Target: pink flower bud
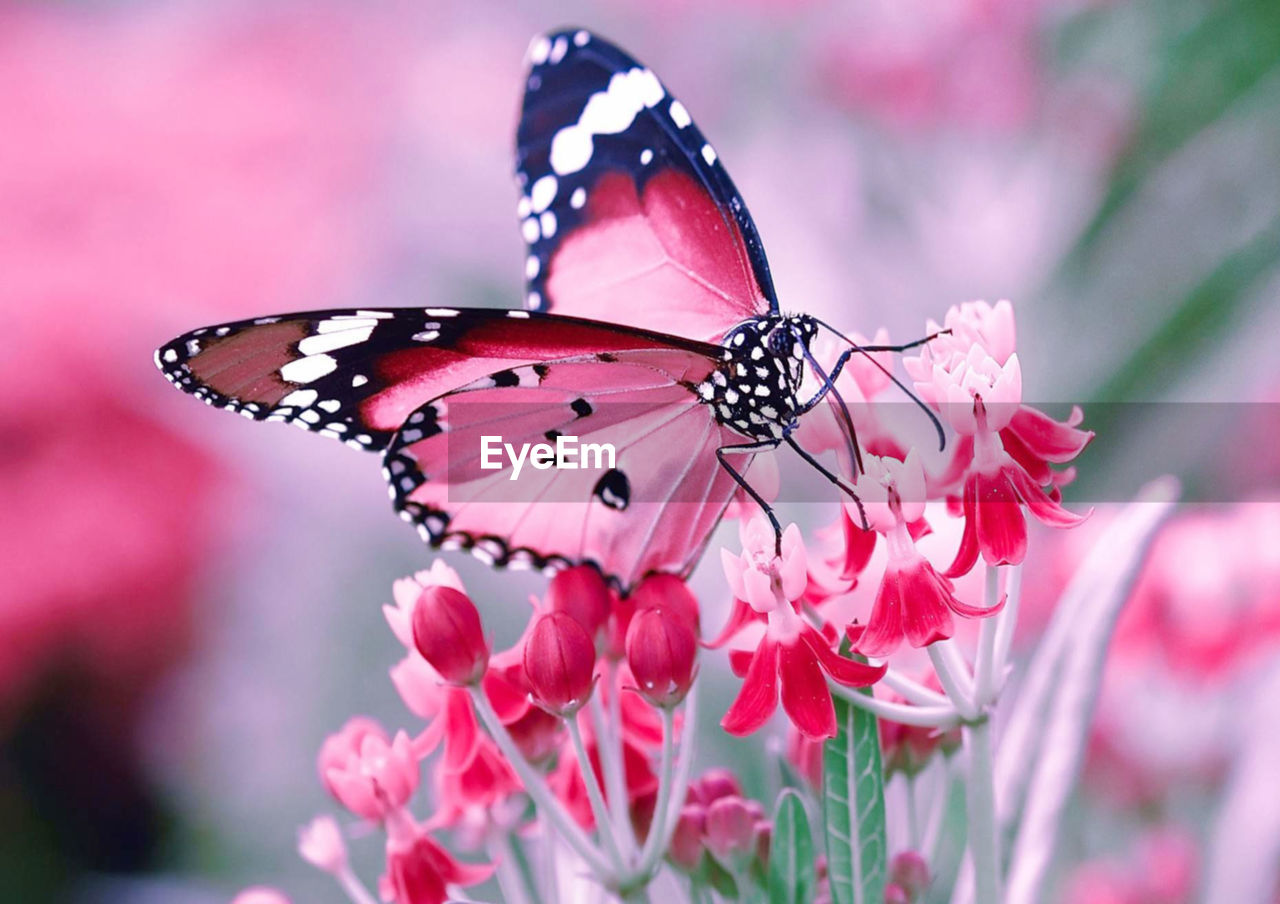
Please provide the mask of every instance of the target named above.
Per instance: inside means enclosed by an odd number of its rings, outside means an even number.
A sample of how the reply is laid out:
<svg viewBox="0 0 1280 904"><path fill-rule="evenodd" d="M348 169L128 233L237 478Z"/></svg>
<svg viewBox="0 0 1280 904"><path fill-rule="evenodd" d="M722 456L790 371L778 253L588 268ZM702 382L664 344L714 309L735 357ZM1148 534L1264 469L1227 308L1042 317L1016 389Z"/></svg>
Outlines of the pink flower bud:
<svg viewBox="0 0 1280 904"><path fill-rule="evenodd" d="M419 767L408 736L401 730L389 744L383 730L370 720L352 720L342 731L326 740L320 755L320 766L323 781L330 792L341 804L358 815L371 820L382 820L391 812L404 806L417 788L419 780Z"/></svg>
<svg viewBox="0 0 1280 904"><path fill-rule="evenodd" d="M627 662L638 685L637 691L654 706L671 707L679 704L687 694L692 683L697 652L697 639L685 618L671 609L657 607L640 609L633 618L626 639Z"/></svg>
<svg viewBox="0 0 1280 904"><path fill-rule="evenodd" d="M261 886L255 886L242 891L232 900L232 904L291 904L290 899L280 891L272 888Z"/></svg>
<svg viewBox="0 0 1280 904"><path fill-rule="evenodd" d="M920 900L930 884L930 871L927 863L921 854L913 850L906 850L895 855L890 864L890 880L905 892L909 900Z"/></svg>
<svg viewBox="0 0 1280 904"><path fill-rule="evenodd" d="M900 886L893 883L885 885L885 894L884 898L885 904L912 904L912 900L905 890Z"/></svg>
<svg viewBox="0 0 1280 904"><path fill-rule="evenodd" d="M347 851L344 840L336 820L330 816L318 816L299 831L298 850L303 859L325 872L335 875L346 870L348 864Z"/></svg>
<svg viewBox="0 0 1280 904"><path fill-rule="evenodd" d="M638 611L648 608L661 607L680 615L685 619L696 635L699 629L700 620L698 601L684 581L674 575L662 573L658 573L645 578L631 595L631 599Z"/></svg>
<svg viewBox="0 0 1280 904"><path fill-rule="evenodd" d="M728 769L717 767L709 769L702 775L697 784L699 798L703 804L707 806L724 797L734 796L741 797L742 793L741 785L734 774Z"/></svg>
<svg viewBox="0 0 1280 904"><path fill-rule="evenodd" d="M593 640L608 621L612 607L612 595L598 569L589 565L580 565L558 572L550 583L547 596L548 609L555 612L564 612L576 620Z"/></svg>
<svg viewBox="0 0 1280 904"><path fill-rule="evenodd" d="M461 685L477 683L483 676L489 661L489 646L484 636L479 614L473 602L464 594L449 586L429 586L419 596L413 612L412 625L414 643L420 653L436 670L446 682Z"/></svg>
<svg viewBox="0 0 1280 904"><path fill-rule="evenodd" d="M594 643L579 622L563 612L552 612L538 617L525 642L523 661L525 677L536 702L545 709L562 716L572 715L589 699L593 685L596 654Z"/></svg>
<svg viewBox="0 0 1280 904"><path fill-rule="evenodd" d="M676 867L686 872L694 872L701 863L703 852L703 837L705 826L705 810L701 805L689 804L682 809L668 848L667 856Z"/></svg>
<svg viewBox="0 0 1280 904"><path fill-rule="evenodd" d="M741 864L755 857L758 832L757 824L761 821L762 810L757 803L734 796L720 798L707 808L705 829L706 845L712 854L727 865Z"/></svg>

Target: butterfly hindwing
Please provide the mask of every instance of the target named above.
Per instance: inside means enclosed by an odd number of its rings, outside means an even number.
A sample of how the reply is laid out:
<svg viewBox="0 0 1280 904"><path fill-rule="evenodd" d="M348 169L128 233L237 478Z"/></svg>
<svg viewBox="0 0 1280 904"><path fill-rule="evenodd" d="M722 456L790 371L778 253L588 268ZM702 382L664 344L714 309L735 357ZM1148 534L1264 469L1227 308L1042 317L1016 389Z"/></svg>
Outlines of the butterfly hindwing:
<svg viewBox="0 0 1280 904"><path fill-rule="evenodd" d="M554 358L627 349L681 347L715 353L714 347L615 325L527 312L488 309L393 308L377 310L327 310L253 319L199 329L171 341L156 352L156 364L174 385L214 406L233 410L256 420L285 420L367 450L383 450L401 424L424 402L495 371Z"/></svg>
<svg viewBox="0 0 1280 904"><path fill-rule="evenodd" d="M696 386L716 365L710 356L683 349L643 349L563 359L501 371L423 405L389 445L384 462L396 507L434 545L462 547L496 564L548 567L591 561L625 590L650 571L688 573L737 488L732 477L719 466L714 450L741 438L717 422L710 407L698 401ZM515 450L568 437L583 456L582 467L537 469L528 457L515 480L509 456L489 454L490 469L484 468L483 436L498 437ZM613 448L613 457L586 458L587 448Z"/></svg>
<svg viewBox="0 0 1280 904"><path fill-rule="evenodd" d="M517 142L521 228L526 244L527 307L663 330L715 341L741 320L778 309L769 270L755 225L719 159L683 106L648 69L608 42L584 30L567 30L542 36L533 42Z"/></svg>

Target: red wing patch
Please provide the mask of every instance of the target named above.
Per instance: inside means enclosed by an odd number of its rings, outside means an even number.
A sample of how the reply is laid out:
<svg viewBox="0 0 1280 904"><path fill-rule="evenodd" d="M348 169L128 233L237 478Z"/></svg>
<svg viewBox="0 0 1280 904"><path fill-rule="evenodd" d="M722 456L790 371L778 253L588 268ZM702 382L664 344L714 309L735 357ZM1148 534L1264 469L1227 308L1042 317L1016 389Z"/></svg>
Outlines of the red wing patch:
<svg viewBox="0 0 1280 904"><path fill-rule="evenodd" d="M546 287L558 313L582 316L590 312L635 327L661 322L680 334L716 341L731 327L768 306L755 281L736 224L725 218L701 186L678 169L667 169L650 178L639 195L631 178L623 173L605 173L589 195L582 224L562 241L551 258Z"/></svg>

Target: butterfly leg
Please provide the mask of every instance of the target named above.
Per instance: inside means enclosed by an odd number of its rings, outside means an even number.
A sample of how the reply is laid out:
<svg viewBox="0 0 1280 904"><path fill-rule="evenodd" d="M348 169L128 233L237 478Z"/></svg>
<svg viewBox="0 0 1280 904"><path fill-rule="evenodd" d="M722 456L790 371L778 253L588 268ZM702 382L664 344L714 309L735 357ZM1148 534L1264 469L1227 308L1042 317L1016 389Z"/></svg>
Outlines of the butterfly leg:
<svg viewBox="0 0 1280 904"><path fill-rule="evenodd" d="M869 523L861 501L855 490L837 475L829 470L815 458L800 446L788 432L784 437L784 441L804 459L811 466L852 499L858 509L864 531L869 528Z"/></svg>
<svg viewBox="0 0 1280 904"><path fill-rule="evenodd" d="M846 350L838 358L830 374L826 374L808 349L804 347L805 357L810 367L822 382L814 397L802 404L796 412L797 417L813 409L830 393L835 400L844 428L849 453L854 465L855 475L864 471L860 448L857 441L856 430L846 404L835 385L836 381L855 349Z"/></svg>
<svg viewBox="0 0 1280 904"><path fill-rule="evenodd" d="M772 508L749 483L726 459L726 453L752 453L776 449L781 443L782 439L770 439L758 442L723 446L716 450L716 455L720 464L740 487L757 503L769 520L775 533L775 552L779 557L782 553L782 528Z"/></svg>

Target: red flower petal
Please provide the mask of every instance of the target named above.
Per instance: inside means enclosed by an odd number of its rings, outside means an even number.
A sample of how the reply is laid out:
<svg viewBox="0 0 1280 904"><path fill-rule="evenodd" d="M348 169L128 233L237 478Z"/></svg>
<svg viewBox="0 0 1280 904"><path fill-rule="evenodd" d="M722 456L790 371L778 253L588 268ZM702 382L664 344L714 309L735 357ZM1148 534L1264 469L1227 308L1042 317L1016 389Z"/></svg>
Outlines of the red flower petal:
<svg viewBox="0 0 1280 904"><path fill-rule="evenodd" d="M814 739L835 737L837 729L834 708L826 679L815 654L806 644L797 639L794 643L781 645L779 659L782 704L789 717L798 730L807 737Z"/></svg>
<svg viewBox="0 0 1280 904"><path fill-rule="evenodd" d="M1015 466L1004 468L1005 474L1015 492L1021 497L1035 517L1043 523L1055 527L1071 527L1080 524L1088 517L1088 512L1084 515L1077 515L1063 508L1040 488L1026 472Z"/></svg>
<svg viewBox="0 0 1280 904"><path fill-rule="evenodd" d="M950 609L958 603L951 590L950 582L938 575L927 561L920 558L915 566L903 568L898 572L899 590L902 600L902 629L908 641L913 647L921 648L937 641L949 638L955 631Z"/></svg>
<svg viewBox="0 0 1280 904"><path fill-rule="evenodd" d="M905 637L902 610L903 604L897 580L890 577L891 573L888 569L880 584L869 621L854 644L854 648L864 656L883 659L887 657L897 649Z"/></svg>
<svg viewBox="0 0 1280 904"><path fill-rule="evenodd" d="M756 652L748 650L731 650L728 654L729 662L732 673L737 677L741 678L745 677L752 662Z"/></svg>
<svg viewBox="0 0 1280 904"><path fill-rule="evenodd" d="M880 680L886 670L886 665L875 666L842 657L826 641L824 637L807 625L802 634L802 639L817 657L821 667L834 681L845 686L854 687L868 686Z"/></svg>
<svg viewBox="0 0 1280 904"><path fill-rule="evenodd" d="M771 717L778 704L778 644L767 636L762 639L752 660L739 694L722 719L720 724L725 731L736 736L744 736L755 731Z"/></svg>
<svg viewBox="0 0 1280 904"><path fill-rule="evenodd" d="M840 577L845 580L855 579L867 566L874 551L878 534L874 531L862 530L860 525L854 521L846 508L841 506L841 517L845 546L845 555Z"/></svg>
<svg viewBox="0 0 1280 904"><path fill-rule="evenodd" d="M1076 425L1082 421L1083 415L1078 406L1074 407L1070 416L1065 422L1057 422L1042 412L1022 404L1014 415L1007 429L1018 436L1019 440L1038 457L1050 462L1061 463L1073 460L1094 437L1094 432L1076 429Z"/></svg>
<svg viewBox="0 0 1280 904"><path fill-rule="evenodd" d="M963 576L973 569L978 557L979 550L977 521L972 512L973 480L967 480L965 484L963 513L964 521L961 541L954 560L945 572L945 577L952 578Z"/></svg>
<svg viewBox="0 0 1280 904"><path fill-rule="evenodd" d="M1026 474L1015 466L1003 468L996 475L987 475L980 472L969 477L974 491L971 498L966 486L965 514L967 520L973 518L977 523L977 538L983 559L989 565L1019 564L1025 558L1027 545L1026 525L1019 498L1008 477L1011 471Z"/></svg>

